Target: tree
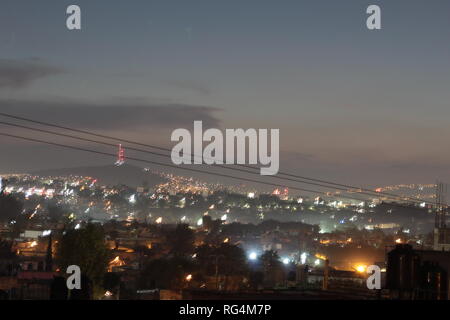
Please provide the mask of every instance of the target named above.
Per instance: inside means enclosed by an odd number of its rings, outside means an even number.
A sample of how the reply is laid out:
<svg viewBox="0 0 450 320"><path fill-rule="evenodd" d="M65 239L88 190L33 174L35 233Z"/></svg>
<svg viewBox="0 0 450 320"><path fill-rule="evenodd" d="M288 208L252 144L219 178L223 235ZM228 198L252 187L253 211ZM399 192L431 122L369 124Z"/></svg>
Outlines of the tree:
<svg viewBox="0 0 450 320"><path fill-rule="evenodd" d="M252 289L257 290L258 290L261 285L263 285L264 277L264 273L261 271L251 271L249 275L249 284Z"/></svg>
<svg viewBox="0 0 450 320"><path fill-rule="evenodd" d="M0 276L9 276L13 274L16 269L17 271L18 265L17 256L13 248L13 242L11 241L1 240L0 238L0 261L2 261L2 264L0 264Z"/></svg>
<svg viewBox="0 0 450 320"><path fill-rule="evenodd" d="M279 262L279 257L276 251L272 250L268 250L263 253L260 258L264 269L264 282L267 286L272 287L278 283L280 279L279 275L282 274L282 270L280 260Z"/></svg>
<svg viewBox="0 0 450 320"><path fill-rule="evenodd" d="M191 230L187 224L178 224L175 229L170 231L166 233L167 242L170 248L170 252L175 256L183 256L187 255L192 254L194 250L194 246L195 236L193 230Z"/></svg>
<svg viewBox="0 0 450 320"><path fill-rule="evenodd" d="M110 272L111 273L106 273L104 279L103 283L103 287L104 289L114 293L117 294L119 290L120 286L120 283L121 279L120 275L116 273Z"/></svg>
<svg viewBox="0 0 450 320"><path fill-rule="evenodd" d="M195 259L198 265L199 265L199 269L206 275L210 275L214 274L214 262L212 258L215 252L215 247L205 244L202 245L197 247L196 250L196 257Z"/></svg>
<svg viewBox="0 0 450 320"><path fill-rule="evenodd" d="M53 204L49 204L47 208L48 214L48 216L52 222L56 222L60 221L63 216L67 214L68 214L68 210L62 207L52 203Z"/></svg>
<svg viewBox="0 0 450 320"><path fill-rule="evenodd" d="M0 194L0 221L4 222L8 222L11 220L15 219L19 216L22 211L23 207L23 203L21 202L13 196L12 195L8 195Z"/></svg>
<svg viewBox="0 0 450 320"><path fill-rule="evenodd" d="M150 260L146 264L140 276L139 287L144 289L152 289L156 288L161 289L181 289L186 275L194 271L194 266L192 262L186 259L178 257L174 257L172 258L165 258Z"/></svg>
<svg viewBox="0 0 450 320"><path fill-rule="evenodd" d="M239 246L226 243L222 243L215 251L215 255L224 258L220 260L219 269L219 273L225 276L240 275L244 275L247 271L247 259L245 253Z"/></svg>
<svg viewBox="0 0 450 320"><path fill-rule="evenodd" d="M111 254L105 242L105 235L102 227L96 224L88 223L84 228L75 230L73 229L66 232L59 243L57 255L57 259L59 266L62 270L66 270L69 265L76 265L80 267L82 274L86 275L93 282L94 286L101 286L104 275L107 270L109 262L111 259Z"/></svg>
<svg viewBox="0 0 450 320"><path fill-rule="evenodd" d="M279 256L278 255L277 251L271 250L267 250L262 254L260 258L265 270L268 270L276 268L280 266Z"/></svg>
<svg viewBox="0 0 450 320"><path fill-rule="evenodd" d="M219 281L219 277L223 277L225 284L225 288L227 288L229 276L242 276L248 274L248 267L245 253L239 246L226 243L223 243L217 247L205 245L198 247L196 252L197 254L196 259L201 271L210 276L216 276L216 284L218 287Z"/></svg>

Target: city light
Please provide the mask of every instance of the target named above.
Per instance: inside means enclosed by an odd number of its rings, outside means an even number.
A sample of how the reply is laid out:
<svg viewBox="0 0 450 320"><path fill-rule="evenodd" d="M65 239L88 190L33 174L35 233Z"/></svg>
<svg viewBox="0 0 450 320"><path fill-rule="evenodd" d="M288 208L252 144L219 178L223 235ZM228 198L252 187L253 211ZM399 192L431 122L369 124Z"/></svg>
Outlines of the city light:
<svg viewBox="0 0 450 320"><path fill-rule="evenodd" d="M125 262L118 256L117 255L114 259L109 262L109 266L108 270L111 271L113 267L120 267L125 265Z"/></svg>
<svg viewBox="0 0 450 320"><path fill-rule="evenodd" d="M326 256L318 253L314 256L317 258L321 260L325 260L328 258Z"/></svg>
<svg viewBox="0 0 450 320"><path fill-rule="evenodd" d="M249 255L249 259L252 260L256 260L257 258L257 253L255 252L251 252Z"/></svg>
<svg viewBox="0 0 450 320"><path fill-rule="evenodd" d="M357 272L361 273L365 273L367 269L367 266L365 265L357 265L355 268Z"/></svg>
<svg viewBox="0 0 450 320"><path fill-rule="evenodd" d="M130 196L129 199L128 198L130 204L135 204L136 202L136 195L134 194Z"/></svg>
<svg viewBox="0 0 450 320"><path fill-rule="evenodd" d="M288 265L290 261L289 258L283 258L282 260L283 264Z"/></svg>
<svg viewBox="0 0 450 320"><path fill-rule="evenodd" d="M307 257L307 253L305 252L303 252L300 257L301 261L300 260L301 264L305 264L306 262Z"/></svg>

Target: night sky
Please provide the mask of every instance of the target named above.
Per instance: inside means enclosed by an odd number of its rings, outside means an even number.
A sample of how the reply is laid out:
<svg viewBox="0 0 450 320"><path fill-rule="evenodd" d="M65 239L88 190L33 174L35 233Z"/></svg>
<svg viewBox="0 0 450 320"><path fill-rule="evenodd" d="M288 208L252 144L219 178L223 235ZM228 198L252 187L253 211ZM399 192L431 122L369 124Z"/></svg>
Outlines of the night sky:
<svg viewBox="0 0 450 320"><path fill-rule="evenodd" d="M170 133L175 128L192 128L193 120L203 120L207 126L222 128L280 128L280 170L364 186L397 183L432 183L437 179L450 180L448 139L450 132L450 6L449 0L415 1L411 0L383 1L346 0L273 1L255 0L123 1L1 0L0 5L0 111L171 148ZM107 164L112 161L103 157L28 143L0 136L0 172L19 172L43 169ZM82 31L68 31L66 27L66 6L77 3L82 9ZM379 4L382 10L382 31L369 31L366 27L366 8L371 4ZM0 131L61 141L63 140L0 125Z"/></svg>

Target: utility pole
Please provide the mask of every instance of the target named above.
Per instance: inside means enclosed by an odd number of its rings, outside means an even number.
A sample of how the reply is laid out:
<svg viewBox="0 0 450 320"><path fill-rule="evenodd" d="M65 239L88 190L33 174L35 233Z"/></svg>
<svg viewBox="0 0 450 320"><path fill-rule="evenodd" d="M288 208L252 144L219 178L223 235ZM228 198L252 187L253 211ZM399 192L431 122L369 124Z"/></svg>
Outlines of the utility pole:
<svg viewBox="0 0 450 320"><path fill-rule="evenodd" d="M225 256L221 254L214 254L209 256L215 258L215 280L216 290L219 290L219 260L222 256L223 257Z"/></svg>
<svg viewBox="0 0 450 320"><path fill-rule="evenodd" d="M436 189L436 205L435 226L437 228L445 228L446 226L446 217L445 217L447 209L446 201L447 185L445 185L441 182L437 182Z"/></svg>
<svg viewBox="0 0 450 320"><path fill-rule="evenodd" d="M446 201L447 185L443 184L444 183L438 181L436 185L436 200L435 217L434 240L434 250L450 250L450 229L447 228L446 221L447 206Z"/></svg>
<svg viewBox="0 0 450 320"><path fill-rule="evenodd" d="M329 274L329 261L327 258L325 261L324 271L323 282L323 290L328 290Z"/></svg>

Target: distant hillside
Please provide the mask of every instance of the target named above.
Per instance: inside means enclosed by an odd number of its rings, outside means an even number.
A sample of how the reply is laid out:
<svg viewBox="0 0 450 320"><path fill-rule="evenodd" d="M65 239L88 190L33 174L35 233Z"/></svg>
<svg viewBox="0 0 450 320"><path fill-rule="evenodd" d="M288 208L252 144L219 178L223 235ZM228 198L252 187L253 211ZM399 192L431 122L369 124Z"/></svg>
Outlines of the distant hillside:
<svg viewBox="0 0 450 320"><path fill-rule="evenodd" d="M143 186L144 182L149 188L167 180L157 175L145 171L141 168L126 164L121 166L110 165L100 166L53 169L33 172L33 174L41 176L66 176L71 175L88 176L96 178L101 185L111 185L124 184L133 187Z"/></svg>

